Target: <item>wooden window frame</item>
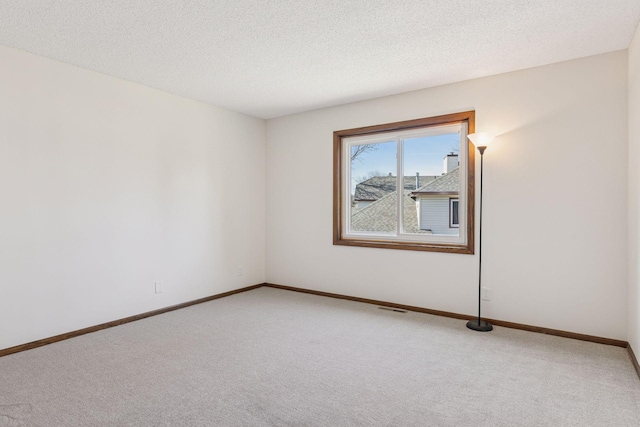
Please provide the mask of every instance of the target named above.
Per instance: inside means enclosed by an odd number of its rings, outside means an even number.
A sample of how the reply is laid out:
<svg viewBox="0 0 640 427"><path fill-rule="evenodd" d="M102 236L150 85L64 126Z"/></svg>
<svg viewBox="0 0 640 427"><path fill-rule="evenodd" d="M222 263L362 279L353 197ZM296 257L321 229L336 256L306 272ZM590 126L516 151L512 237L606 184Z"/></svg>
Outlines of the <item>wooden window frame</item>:
<svg viewBox="0 0 640 427"><path fill-rule="evenodd" d="M475 170L475 149L472 143L467 140L467 182L465 206L467 215L466 226L466 242L460 244L427 242L405 241L378 239L363 239L344 236L344 209L345 197L343 197L344 182L343 169L343 139L354 136L371 135L388 132L414 129L433 126L466 123L468 135L475 132L475 110L457 113L371 126L335 131L333 136L333 245L379 248L469 254L474 254Z"/></svg>

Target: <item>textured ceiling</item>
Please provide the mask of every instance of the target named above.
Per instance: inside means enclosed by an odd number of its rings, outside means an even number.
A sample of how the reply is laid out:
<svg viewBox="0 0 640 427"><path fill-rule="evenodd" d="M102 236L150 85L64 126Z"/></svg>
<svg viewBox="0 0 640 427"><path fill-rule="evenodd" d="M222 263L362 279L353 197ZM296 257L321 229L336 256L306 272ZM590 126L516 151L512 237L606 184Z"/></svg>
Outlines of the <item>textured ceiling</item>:
<svg viewBox="0 0 640 427"><path fill-rule="evenodd" d="M627 48L640 18L640 0L192 0L0 0L0 44L16 48L261 118L268 118L454 82Z"/></svg>

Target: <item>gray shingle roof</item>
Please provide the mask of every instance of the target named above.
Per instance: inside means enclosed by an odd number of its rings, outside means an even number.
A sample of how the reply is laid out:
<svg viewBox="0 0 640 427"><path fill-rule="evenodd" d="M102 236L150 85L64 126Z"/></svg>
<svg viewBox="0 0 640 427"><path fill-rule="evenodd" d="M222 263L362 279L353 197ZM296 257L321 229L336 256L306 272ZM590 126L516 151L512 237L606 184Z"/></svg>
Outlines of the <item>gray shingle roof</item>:
<svg viewBox="0 0 640 427"><path fill-rule="evenodd" d="M396 190L396 176L376 176L368 179L356 185L354 197L354 201L373 201L378 200ZM404 190L415 190L416 176L404 176ZM419 186L421 187L436 179L438 176L419 176Z"/></svg>
<svg viewBox="0 0 640 427"><path fill-rule="evenodd" d="M358 185L361 189L360 197L364 196L364 191L370 189L372 196L377 196L386 190L387 193L369 205L359 210L352 212L351 221L351 230L356 231L383 232L396 232L396 203L395 176L386 177L375 177L356 185L356 195L355 200L372 200L364 198L358 199ZM411 196L422 194L447 193L459 193L459 167L451 171L443 175L435 177L431 176L420 177L421 184L423 179L427 182L415 191L411 191L415 186L415 177L405 177L404 181L405 187L403 205L403 221L406 233L428 233L424 230L420 230L416 207L416 202Z"/></svg>
<svg viewBox="0 0 640 427"><path fill-rule="evenodd" d="M456 168L451 171L441 176L412 192L411 195L438 193L459 193L459 168Z"/></svg>
<svg viewBox="0 0 640 427"><path fill-rule="evenodd" d="M356 231L385 232L392 232L396 231L396 192L394 191L371 204L353 213L351 217L351 230ZM403 221L406 233L427 233L423 230L420 230L418 220L416 206L416 202L406 194L403 201L404 212Z"/></svg>

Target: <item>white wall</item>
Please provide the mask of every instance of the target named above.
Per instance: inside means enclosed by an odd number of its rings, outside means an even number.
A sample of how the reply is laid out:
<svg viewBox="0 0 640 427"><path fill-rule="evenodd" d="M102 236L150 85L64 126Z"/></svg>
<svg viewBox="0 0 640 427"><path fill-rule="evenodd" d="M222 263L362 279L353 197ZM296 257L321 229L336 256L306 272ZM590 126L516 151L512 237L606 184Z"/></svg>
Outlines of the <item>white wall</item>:
<svg viewBox="0 0 640 427"><path fill-rule="evenodd" d="M629 91L628 98L629 148L629 267L629 306L628 339L637 357L640 357L640 252L639 248L640 242L640 117L640 27L636 33L629 50Z"/></svg>
<svg viewBox="0 0 640 427"><path fill-rule="evenodd" d="M493 300L484 304L484 315L498 319L618 339L627 340L627 51L618 52L275 119L267 122L267 282L470 314L477 313L477 255L465 255L332 246L332 131L476 109L478 129L501 134L485 154L483 283L493 290Z"/></svg>
<svg viewBox="0 0 640 427"><path fill-rule="evenodd" d="M263 121L0 46L0 314L0 349L245 286L264 282L265 126ZM164 281L165 293L154 295L154 281ZM244 275L236 276L238 265L244 266Z"/></svg>
<svg viewBox="0 0 640 427"><path fill-rule="evenodd" d="M637 352L640 347L637 235L640 222L640 131L637 118L640 114L640 37L637 33L629 53L619 52L271 120L267 124L267 264L265 277L265 169L264 122L256 119L0 46L0 349L264 281L464 313L476 313L477 256L332 246L332 131L473 109L477 110L477 128L501 134L485 156L484 284L493 289L493 301L483 303L488 317L630 341ZM627 259L627 153L629 157L629 263ZM153 294L155 280L164 281L165 293ZM429 272L430 280L416 280L417 269ZM627 141L627 94L629 99L629 145ZM244 276L236 276L237 266L244 266Z"/></svg>

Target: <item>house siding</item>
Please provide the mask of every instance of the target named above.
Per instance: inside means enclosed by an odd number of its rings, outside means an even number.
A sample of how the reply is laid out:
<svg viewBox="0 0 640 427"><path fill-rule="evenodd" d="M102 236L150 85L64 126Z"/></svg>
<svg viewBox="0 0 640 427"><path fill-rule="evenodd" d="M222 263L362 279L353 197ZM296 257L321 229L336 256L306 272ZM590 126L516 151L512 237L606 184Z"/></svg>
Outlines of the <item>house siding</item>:
<svg viewBox="0 0 640 427"><path fill-rule="evenodd" d="M449 228L449 196L439 196L423 197L425 196L419 198L420 202L420 229L425 230L431 230L433 234L455 235L459 235L459 228Z"/></svg>

